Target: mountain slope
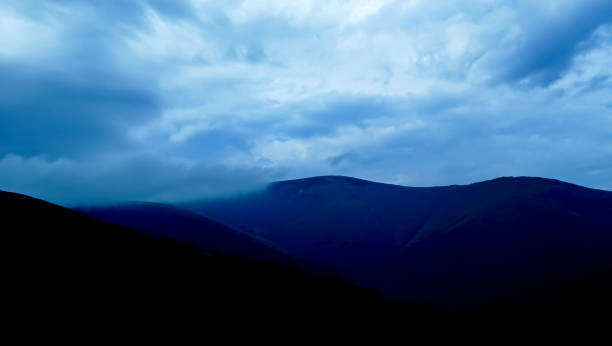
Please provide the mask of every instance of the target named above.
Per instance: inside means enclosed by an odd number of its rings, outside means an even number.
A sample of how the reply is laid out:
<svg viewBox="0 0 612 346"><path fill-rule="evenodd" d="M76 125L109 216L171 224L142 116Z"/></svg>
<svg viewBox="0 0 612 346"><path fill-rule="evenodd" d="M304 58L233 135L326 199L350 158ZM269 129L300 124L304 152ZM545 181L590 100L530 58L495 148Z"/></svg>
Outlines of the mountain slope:
<svg viewBox="0 0 612 346"><path fill-rule="evenodd" d="M244 317L246 313L272 309L296 315L308 309L322 309L328 313L346 314L349 310L376 311L380 303L374 294L336 280L319 279L292 268L236 256L204 255L196 247L164 238L154 238L126 228L99 221L81 213L25 196L0 191L0 217L2 221L2 252L5 263L3 274L5 304L4 309L13 321L24 321L26 326L31 326L35 319L43 321L47 325L71 318L67 325L73 326L77 323L91 324L94 319L110 318L113 322L124 318L132 323L148 317L158 323L179 318L188 319L226 313L234 319Z"/></svg>
<svg viewBox="0 0 612 346"><path fill-rule="evenodd" d="M507 297L564 289L589 277L606 277L612 267L612 192L590 189L550 179L521 177L517 178L500 178L470 185L423 188L415 188L375 183L347 177L330 176L272 183L264 191L232 199L208 200L184 205L195 211L248 233L268 239L277 246L308 260L331 265L343 272L347 278L361 285L378 289L389 296L449 305L485 303L496 299L508 301Z"/></svg>
<svg viewBox="0 0 612 346"><path fill-rule="evenodd" d="M193 244L209 254L216 251L221 253L244 256L259 260L263 259L288 265L294 263L291 258L256 240L249 236L236 231L219 223L189 211L165 204L155 203L132 203L118 205L78 207L74 209L101 220L134 229L154 237L165 237Z"/></svg>

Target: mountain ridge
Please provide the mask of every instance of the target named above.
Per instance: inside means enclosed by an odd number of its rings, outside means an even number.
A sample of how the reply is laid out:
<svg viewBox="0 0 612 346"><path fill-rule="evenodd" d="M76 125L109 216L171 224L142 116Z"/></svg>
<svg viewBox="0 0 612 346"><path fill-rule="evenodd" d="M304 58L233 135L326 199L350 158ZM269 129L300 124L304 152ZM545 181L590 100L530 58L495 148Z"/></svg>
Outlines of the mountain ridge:
<svg viewBox="0 0 612 346"><path fill-rule="evenodd" d="M411 187L373 182L344 176L323 176L270 183L265 190L231 199L207 200L181 205L250 234L267 239L277 246L301 258L330 265L345 273L345 278L363 286L388 292L392 297L455 301L477 299L469 294L477 286L502 289L502 282L517 284L536 280L539 272L543 279L549 269L561 278L558 268L604 266L612 265L607 255L612 249L612 192L589 188L553 179L534 177L502 177L472 184L434 187ZM448 279L446 284L457 287L457 296L444 296L445 292L438 290L430 297L425 297L436 279L419 269L418 263ZM513 270L498 278L487 261ZM463 285L457 273L473 278L471 285ZM543 257L545 253L559 261L557 265ZM420 279L424 284L415 286L409 283ZM531 267L525 264L528 258L534 261Z"/></svg>
<svg viewBox="0 0 612 346"><path fill-rule="evenodd" d="M386 185L390 186L417 189L439 188L456 187L468 186L493 183L510 181L517 182L543 182L556 183L575 186L586 189L612 192L609 190L589 187L574 183L568 182L563 180L552 178L548 178L536 176L525 176L521 175L515 176L501 176L489 179L463 184L435 185L425 186L413 186L394 183L382 182L349 176L343 175L319 175L310 177L272 181L266 185L304 182L327 181L349 181L357 183Z"/></svg>

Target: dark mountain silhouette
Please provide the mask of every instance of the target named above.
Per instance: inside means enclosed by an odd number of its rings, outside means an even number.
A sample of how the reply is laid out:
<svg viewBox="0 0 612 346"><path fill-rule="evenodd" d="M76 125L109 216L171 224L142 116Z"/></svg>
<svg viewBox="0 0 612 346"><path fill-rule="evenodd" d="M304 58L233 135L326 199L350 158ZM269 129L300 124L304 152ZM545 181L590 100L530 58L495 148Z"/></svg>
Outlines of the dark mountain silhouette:
<svg viewBox="0 0 612 346"><path fill-rule="evenodd" d="M22 335L34 332L49 335L64 335L78 331L88 333L89 337L117 333L116 326L122 326L134 333L136 325L155 336L160 331L178 327L181 331L214 331L215 326L224 325L235 333L241 333L244 326L259 326L259 332L289 327L302 333L317 332L323 326L332 327L335 333L354 336L380 328L410 334L414 340L419 333L426 333L430 337L441 328L455 336L454 331L498 335L498 326L508 326L514 334L525 331L515 321L537 322L537 329L541 332L544 325L558 327L559 323L570 322L575 329L576 321L607 321L596 314L609 307L609 276L591 275L590 271L581 271L582 277L561 300L521 300L519 304L492 311L464 309L453 311L432 308L426 304L408 304L395 301L381 301L374 292L360 289L337 279L324 279L305 274L298 269L240 256L204 253L195 246L162 237L152 237L130 229L98 220L84 214L19 194L0 192L0 216L2 221L3 287L3 311L10 319L10 328ZM419 278L423 274L401 266L397 269ZM466 253L438 252L447 253L453 260ZM430 253L426 246L413 255L422 260L421 251ZM606 264L599 258L592 259L601 265ZM441 243L430 243L434 249Z"/></svg>
<svg viewBox="0 0 612 346"><path fill-rule="evenodd" d="M147 321L165 324L177 319L201 322L204 317L227 320L235 323L248 317L252 322L262 317L263 312L274 312L278 318L303 314L307 311L325 311L325 316L364 316L365 312L379 313L382 306L376 294L335 279L321 279L305 274L294 268L283 266L266 261L257 261L242 256L206 255L194 246L164 238L155 238L127 228L100 221L78 212L22 195L0 191L0 214L2 222L3 286L3 312L12 321L21 321L20 325L40 331L39 327L63 324L71 329L94 325L110 332L108 322L129 321L130 326Z"/></svg>
<svg viewBox="0 0 612 346"><path fill-rule="evenodd" d="M245 234L236 231L224 225L187 210L161 203L145 203L139 202L118 205L78 207L74 209L98 219L118 225L128 227L154 237L164 237L196 245L200 249L207 253L217 252L221 253L248 257L259 260L266 260L291 266L294 262L292 258Z"/></svg>
<svg viewBox="0 0 612 346"><path fill-rule="evenodd" d="M416 188L377 183L341 176L327 176L272 183L264 191L229 199L206 200L183 205L197 212L255 236L267 239L276 246L305 259L332 266L344 273L346 278L360 285L380 290L386 296L446 306L474 306L550 300L567 296L586 287L609 287L612 269L612 193L578 186L551 179L521 177L503 178L462 186Z"/></svg>

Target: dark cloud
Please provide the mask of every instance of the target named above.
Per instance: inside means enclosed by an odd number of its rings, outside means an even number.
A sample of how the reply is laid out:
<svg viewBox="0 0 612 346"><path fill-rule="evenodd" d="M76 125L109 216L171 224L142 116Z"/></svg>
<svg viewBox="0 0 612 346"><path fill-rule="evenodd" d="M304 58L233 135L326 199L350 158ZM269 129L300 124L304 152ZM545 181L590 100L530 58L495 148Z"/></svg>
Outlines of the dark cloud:
<svg viewBox="0 0 612 346"><path fill-rule="evenodd" d="M159 105L155 94L141 85L132 85L134 80L127 80L121 76L110 77L111 71L82 73L60 72L19 64L0 64L0 109L0 156L11 153L29 156L44 154L54 157L79 155L84 156L109 148L118 149L127 145L123 132L126 126L144 121L159 113Z"/></svg>
<svg viewBox="0 0 612 346"><path fill-rule="evenodd" d="M546 86L557 80L566 72L575 56L587 49L591 48L588 41L593 32L603 24L612 23L612 2L605 0L590 0L584 1L558 4L561 8L560 13L556 12L549 14L545 13L538 15L531 13L524 13L528 17L523 37L517 42L513 43L514 47L510 49L510 53L504 56L501 61L494 61L497 66L491 65L490 69L498 69L497 76L497 81L508 81L513 82L525 80L531 85L542 85Z"/></svg>

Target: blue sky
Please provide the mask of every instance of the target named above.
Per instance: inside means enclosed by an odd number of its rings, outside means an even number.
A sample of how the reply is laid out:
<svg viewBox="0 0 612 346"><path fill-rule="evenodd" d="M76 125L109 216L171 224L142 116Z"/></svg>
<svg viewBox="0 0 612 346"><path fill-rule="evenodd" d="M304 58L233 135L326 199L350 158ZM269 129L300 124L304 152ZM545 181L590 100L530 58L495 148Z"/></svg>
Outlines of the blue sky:
<svg viewBox="0 0 612 346"><path fill-rule="evenodd" d="M21 192L64 204L116 200L178 200L230 194L254 188L268 181L331 174L347 175L383 182L420 186L470 183L499 176L522 175L550 177L597 188L612 189L612 2L603 0L509 1L486 0L464 1L216 1L180 0L35 1L21 0L0 2L0 189Z"/></svg>

